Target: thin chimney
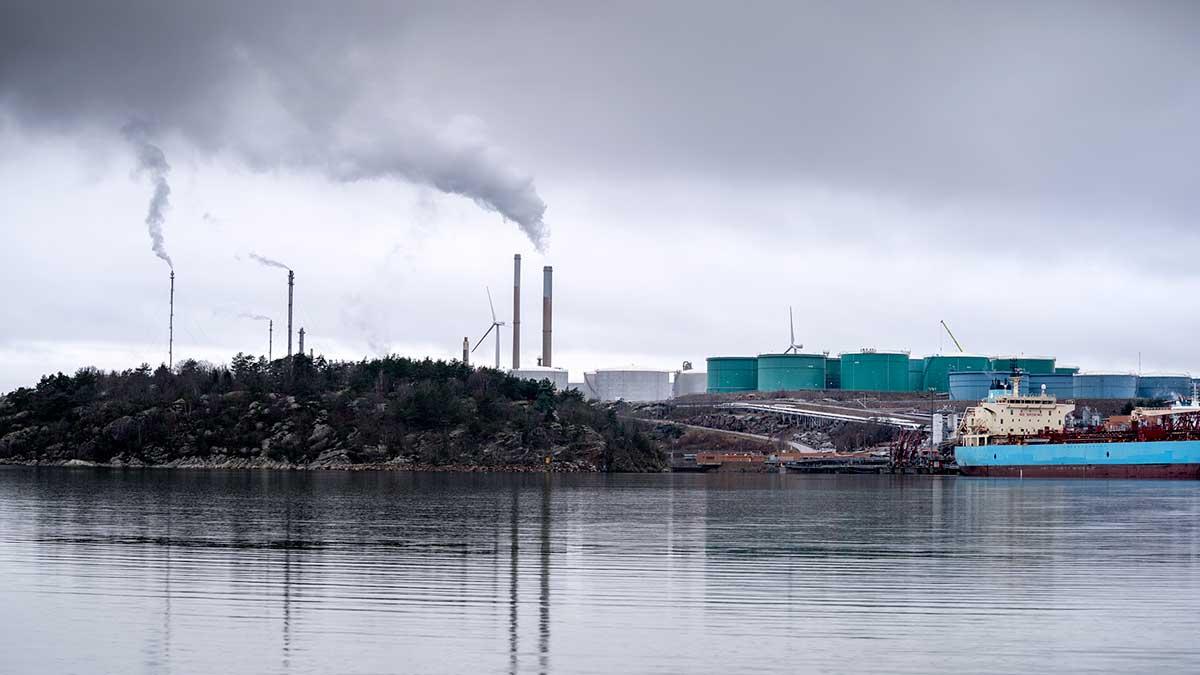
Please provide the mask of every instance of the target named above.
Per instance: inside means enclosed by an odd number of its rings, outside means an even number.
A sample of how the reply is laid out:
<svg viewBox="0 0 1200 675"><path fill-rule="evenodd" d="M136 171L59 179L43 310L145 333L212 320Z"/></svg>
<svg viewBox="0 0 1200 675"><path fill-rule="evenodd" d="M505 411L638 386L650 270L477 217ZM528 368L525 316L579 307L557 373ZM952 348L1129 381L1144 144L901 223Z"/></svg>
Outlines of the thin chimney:
<svg viewBox="0 0 1200 675"><path fill-rule="evenodd" d="M512 357L512 367L515 371L520 368L520 341L521 335L520 331L521 279L521 254L514 254L514 290L513 305L512 348L513 352Z"/></svg>
<svg viewBox="0 0 1200 675"><path fill-rule="evenodd" d="M294 272L289 269L288 276L288 320L287 355L289 358L292 354L293 301L294 287Z"/></svg>
<svg viewBox="0 0 1200 675"><path fill-rule="evenodd" d="M468 337L463 337L463 344L462 361L464 365L469 365L470 342Z"/></svg>
<svg viewBox="0 0 1200 675"><path fill-rule="evenodd" d="M269 338L268 357L268 361L273 361L273 320L269 320Z"/></svg>
<svg viewBox="0 0 1200 675"><path fill-rule="evenodd" d="M170 293L169 334L169 345L168 368L173 370L173 305L175 278L173 269L170 273Z"/></svg>
<svg viewBox="0 0 1200 675"><path fill-rule="evenodd" d="M301 327L298 334L298 348L297 353L302 356L304 355L304 349L305 329Z"/></svg>
<svg viewBox="0 0 1200 675"><path fill-rule="evenodd" d="M551 353L552 337L552 280L553 270L552 266L545 266L543 270L543 333L541 366L552 367Z"/></svg>

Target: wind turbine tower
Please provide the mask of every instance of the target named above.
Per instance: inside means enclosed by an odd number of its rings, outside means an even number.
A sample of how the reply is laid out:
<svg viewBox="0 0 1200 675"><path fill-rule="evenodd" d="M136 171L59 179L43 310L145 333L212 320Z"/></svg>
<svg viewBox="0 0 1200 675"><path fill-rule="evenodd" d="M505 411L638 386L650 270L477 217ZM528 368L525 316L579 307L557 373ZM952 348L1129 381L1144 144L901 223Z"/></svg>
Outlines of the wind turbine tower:
<svg viewBox="0 0 1200 675"><path fill-rule="evenodd" d="M501 367L500 360L500 327L504 326L505 322L499 322L496 317L492 300L490 293L490 287L487 292L492 319L491 325L471 350L472 354L479 347L489 334L495 331L495 367L498 371Z"/></svg>

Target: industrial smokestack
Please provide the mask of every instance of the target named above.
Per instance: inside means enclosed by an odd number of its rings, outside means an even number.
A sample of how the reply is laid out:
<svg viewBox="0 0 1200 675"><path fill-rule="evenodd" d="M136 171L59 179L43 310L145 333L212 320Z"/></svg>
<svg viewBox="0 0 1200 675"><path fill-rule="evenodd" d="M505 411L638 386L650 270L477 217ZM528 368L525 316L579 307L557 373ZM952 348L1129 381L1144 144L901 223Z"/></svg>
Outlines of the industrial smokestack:
<svg viewBox="0 0 1200 675"><path fill-rule="evenodd" d="M304 355L304 346L305 330L302 326L299 330L298 344L298 348L297 353L302 356Z"/></svg>
<svg viewBox="0 0 1200 675"><path fill-rule="evenodd" d="M287 355L289 358L292 354L292 343L293 311L294 277L294 272L289 269L288 276L288 303L287 336Z"/></svg>
<svg viewBox="0 0 1200 675"><path fill-rule="evenodd" d="M273 360L273 320L269 320L269 338L268 357L268 361Z"/></svg>
<svg viewBox="0 0 1200 675"><path fill-rule="evenodd" d="M173 269L170 273L170 299L169 304L170 308L169 313L169 345L168 368L173 368L173 303L175 279L175 275Z"/></svg>
<svg viewBox="0 0 1200 675"><path fill-rule="evenodd" d="M470 342L468 337L463 337L463 344L462 361L464 365L469 365Z"/></svg>
<svg viewBox="0 0 1200 675"><path fill-rule="evenodd" d="M543 317L542 366L547 367L552 367L551 353L552 337L552 280L553 270L552 266L545 266L543 270Z"/></svg>
<svg viewBox="0 0 1200 675"><path fill-rule="evenodd" d="M520 321L521 287L521 254L514 254L514 288L513 311L512 338L512 347L513 351L512 362L512 367L515 371L520 368Z"/></svg>

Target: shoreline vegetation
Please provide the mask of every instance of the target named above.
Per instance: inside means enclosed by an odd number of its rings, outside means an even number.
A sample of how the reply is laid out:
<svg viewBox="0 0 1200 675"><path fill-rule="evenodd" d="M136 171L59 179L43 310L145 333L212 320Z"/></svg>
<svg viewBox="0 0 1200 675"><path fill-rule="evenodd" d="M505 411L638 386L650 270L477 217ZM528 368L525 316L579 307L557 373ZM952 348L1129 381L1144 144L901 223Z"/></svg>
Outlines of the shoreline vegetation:
<svg viewBox="0 0 1200 675"><path fill-rule="evenodd" d="M539 472L657 472L667 467L657 430L618 417L616 407L587 401L576 391L557 392L549 382L524 381L492 368L474 368L463 363L390 357L350 363L298 355L272 361L238 353L226 367L188 360L171 369L146 365L119 372L85 368L72 375L45 375L34 388L21 388L0 397L0 464L124 467Z"/></svg>

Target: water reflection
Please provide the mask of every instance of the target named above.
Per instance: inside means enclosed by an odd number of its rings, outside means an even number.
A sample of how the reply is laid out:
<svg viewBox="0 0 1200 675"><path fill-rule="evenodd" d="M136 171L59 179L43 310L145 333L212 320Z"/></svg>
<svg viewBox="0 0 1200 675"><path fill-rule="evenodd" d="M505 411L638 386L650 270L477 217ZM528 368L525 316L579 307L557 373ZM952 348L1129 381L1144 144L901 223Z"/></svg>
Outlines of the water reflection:
<svg viewBox="0 0 1200 675"><path fill-rule="evenodd" d="M876 672L1097 670L1195 671L1200 665L1193 637L1200 631L1200 486L1188 483L958 480L922 477L441 475L382 473L123 471L0 468L0 586L2 671L19 673L169 671L251 673L394 672L793 672L799 669Z"/></svg>

